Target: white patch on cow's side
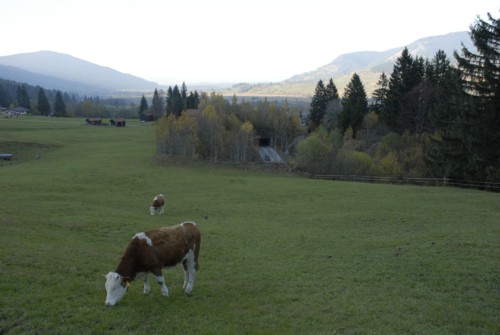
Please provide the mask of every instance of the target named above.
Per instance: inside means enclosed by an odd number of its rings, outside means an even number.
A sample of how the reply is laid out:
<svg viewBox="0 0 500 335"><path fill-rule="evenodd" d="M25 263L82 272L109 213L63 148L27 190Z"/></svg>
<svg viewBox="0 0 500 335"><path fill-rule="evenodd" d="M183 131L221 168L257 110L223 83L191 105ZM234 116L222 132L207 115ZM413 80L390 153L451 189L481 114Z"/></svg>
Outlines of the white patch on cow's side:
<svg viewBox="0 0 500 335"><path fill-rule="evenodd" d="M187 270L185 270L185 278L183 288L186 294L190 294L193 288L195 279L196 270L195 268L194 249L188 251L183 260L184 261L185 260L187 264Z"/></svg>
<svg viewBox="0 0 500 335"><path fill-rule="evenodd" d="M143 232L139 233L138 233L134 235L134 239L135 238L141 239L146 241L148 245L152 246L153 244L151 239Z"/></svg>
<svg viewBox="0 0 500 335"><path fill-rule="evenodd" d="M184 223L183 221L181 225L190 224L195 225L193 226L197 226L197 224L195 222L191 221L185 221Z"/></svg>
<svg viewBox="0 0 500 335"><path fill-rule="evenodd" d="M169 291L166 285L165 284L164 275L158 276L155 275L155 280L156 278L157 283L161 285L161 289L162 295L168 297L169 293Z"/></svg>
<svg viewBox="0 0 500 335"><path fill-rule="evenodd" d="M109 272L106 276L106 280L105 287L107 294L105 302L106 305L111 306L115 305L119 300L121 300L127 291L127 285L123 285L122 278L118 273L113 272Z"/></svg>

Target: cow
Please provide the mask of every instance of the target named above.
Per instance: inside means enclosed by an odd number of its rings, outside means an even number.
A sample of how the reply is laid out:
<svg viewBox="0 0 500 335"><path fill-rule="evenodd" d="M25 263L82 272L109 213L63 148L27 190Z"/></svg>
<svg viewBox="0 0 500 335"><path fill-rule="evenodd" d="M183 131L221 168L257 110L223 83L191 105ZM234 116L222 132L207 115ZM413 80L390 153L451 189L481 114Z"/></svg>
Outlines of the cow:
<svg viewBox="0 0 500 335"><path fill-rule="evenodd" d="M160 215L162 215L164 211L165 201L166 203L166 197L162 194L157 194L153 199L152 203L150 207L150 213L152 216L156 214L157 213Z"/></svg>
<svg viewBox="0 0 500 335"><path fill-rule="evenodd" d="M168 298L169 292L162 273L162 267L174 266L181 263L184 271L184 279L183 290L188 295L192 292L196 272L199 268L198 259L200 250L201 234L195 222L187 221L175 226L165 227L135 234L125 251L115 271L109 272L106 276L105 288L107 293L105 304L111 307L123 298L131 282L139 278L144 279L144 294L149 294L150 290L148 275L151 271L160 287L162 295Z"/></svg>

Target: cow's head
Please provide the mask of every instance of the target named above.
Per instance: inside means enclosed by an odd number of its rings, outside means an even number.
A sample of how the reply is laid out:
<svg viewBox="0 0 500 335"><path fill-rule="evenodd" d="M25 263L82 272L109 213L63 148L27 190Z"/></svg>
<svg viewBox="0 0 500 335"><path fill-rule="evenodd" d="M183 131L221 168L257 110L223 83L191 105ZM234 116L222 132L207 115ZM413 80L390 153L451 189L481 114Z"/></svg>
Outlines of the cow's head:
<svg viewBox="0 0 500 335"><path fill-rule="evenodd" d="M128 289L129 281L125 279L117 273L113 272L109 272L106 276L106 280L105 287L107 294L105 302L106 305L111 306L115 305L118 301L122 299Z"/></svg>

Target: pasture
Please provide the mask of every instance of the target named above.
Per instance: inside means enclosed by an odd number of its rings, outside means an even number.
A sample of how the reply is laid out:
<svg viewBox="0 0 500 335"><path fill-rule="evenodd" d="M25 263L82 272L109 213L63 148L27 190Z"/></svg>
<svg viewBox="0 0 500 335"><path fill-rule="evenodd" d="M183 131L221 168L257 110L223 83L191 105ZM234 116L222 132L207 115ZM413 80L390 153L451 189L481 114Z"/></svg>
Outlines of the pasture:
<svg viewBox="0 0 500 335"><path fill-rule="evenodd" d="M128 121L125 128L83 126L83 119L26 118L0 119L0 152L14 152L15 160L0 162L0 334L358 334L500 334L500 198L498 194L468 189L371 184L325 181L277 175L260 168L244 169L199 162L194 163L154 159L154 127ZM127 244L135 233L160 226L177 224L185 220L197 221L202 234L200 265L192 296L182 293L183 273L181 267L163 270L171 297L162 298L158 285L152 285L150 295L142 294L142 281L133 282L123 300L113 307L105 307L104 275L115 268ZM152 196L164 193L168 197L164 216L150 216L149 209Z"/></svg>

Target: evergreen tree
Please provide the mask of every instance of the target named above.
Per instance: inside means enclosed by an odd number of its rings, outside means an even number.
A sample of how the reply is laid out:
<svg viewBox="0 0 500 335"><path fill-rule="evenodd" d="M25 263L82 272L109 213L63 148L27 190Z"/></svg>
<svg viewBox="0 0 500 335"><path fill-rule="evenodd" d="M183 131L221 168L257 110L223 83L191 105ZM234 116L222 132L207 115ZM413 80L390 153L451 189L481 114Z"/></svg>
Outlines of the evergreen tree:
<svg viewBox="0 0 500 335"><path fill-rule="evenodd" d="M381 107L387 98L388 93L389 81L385 72L382 72L377 83L377 87L373 93L373 97L375 101L374 108L376 113L380 114L381 108Z"/></svg>
<svg viewBox="0 0 500 335"><path fill-rule="evenodd" d="M30 109L30 101L25 85L22 85L17 87L17 103L18 107L22 107L28 109Z"/></svg>
<svg viewBox="0 0 500 335"><path fill-rule="evenodd" d="M140 103L138 115L140 120L144 120L146 119L146 115L145 113L149 108L147 101L144 95L143 95Z"/></svg>
<svg viewBox="0 0 500 335"><path fill-rule="evenodd" d="M9 107L12 102L12 100L7 90L0 84L0 107Z"/></svg>
<svg viewBox="0 0 500 335"><path fill-rule="evenodd" d="M327 103L333 100L338 99L339 99L338 91L331 77L326 87L326 91L325 92Z"/></svg>
<svg viewBox="0 0 500 335"><path fill-rule="evenodd" d="M200 97L197 91L195 89L193 101L193 106L191 107L197 109L200 101Z"/></svg>
<svg viewBox="0 0 500 335"><path fill-rule="evenodd" d="M366 93L364 87L358 74L354 73L351 80L347 86L342 100L343 108L339 117L339 125L343 134L350 126L353 131L353 137L356 137L357 131L361 128L364 118L368 111L368 102Z"/></svg>
<svg viewBox="0 0 500 335"><path fill-rule="evenodd" d="M412 122L412 107L414 102L410 93L420 84L424 74L424 62L422 58L413 58L406 47L405 47L401 55L396 61L389 82L387 95L385 100L381 107L380 114L381 121L387 125L392 130L401 133L407 129L411 130Z"/></svg>
<svg viewBox="0 0 500 335"><path fill-rule="evenodd" d="M181 94L177 85L175 85L172 91L171 101L172 105L172 110L173 114L177 117L179 117L184 109L184 105Z"/></svg>
<svg viewBox="0 0 500 335"><path fill-rule="evenodd" d="M50 113L50 105L43 88L40 88L39 90L38 97L37 108L41 115L44 116L48 116Z"/></svg>
<svg viewBox="0 0 500 335"><path fill-rule="evenodd" d="M181 94L182 106L182 110L186 109L187 103L187 88L185 82L183 82L181 88Z"/></svg>
<svg viewBox="0 0 500 335"><path fill-rule="evenodd" d="M314 95L311 102L310 109L310 129L312 130L318 127L321 123L323 119L327 104L327 96L326 89L322 80L319 80L316 86Z"/></svg>
<svg viewBox="0 0 500 335"><path fill-rule="evenodd" d="M197 91L194 92L190 91L189 95L186 100L186 109L196 109L198 108L199 98Z"/></svg>
<svg viewBox="0 0 500 335"><path fill-rule="evenodd" d="M463 46L462 51L462 56L455 52L455 58L457 59L465 91L474 103L474 112L476 124L473 128L474 146L473 150L474 156L470 158L475 160L475 176L471 177L500 182L500 60L500 20L494 18L488 12L488 22L478 18L470 28L470 35L478 53L474 53Z"/></svg>
<svg viewBox="0 0 500 335"><path fill-rule="evenodd" d="M155 89L152 101L152 105L153 117L156 121L158 119L162 116L164 116L164 105L163 98L160 94L157 89Z"/></svg>
<svg viewBox="0 0 500 335"><path fill-rule="evenodd" d="M65 103L62 97L62 93L59 91L58 90L55 97L54 106L54 110L55 114L53 114L57 117L65 117L67 112Z"/></svg>
<svg viewBox="0 0 500 335"><path fill-rule="evenodd" d="M173 95L173 91L171 86L170 85L167 91L166 104L166 108L167 116L171 114L173 114L173 106L172 102Z"/></svg>

